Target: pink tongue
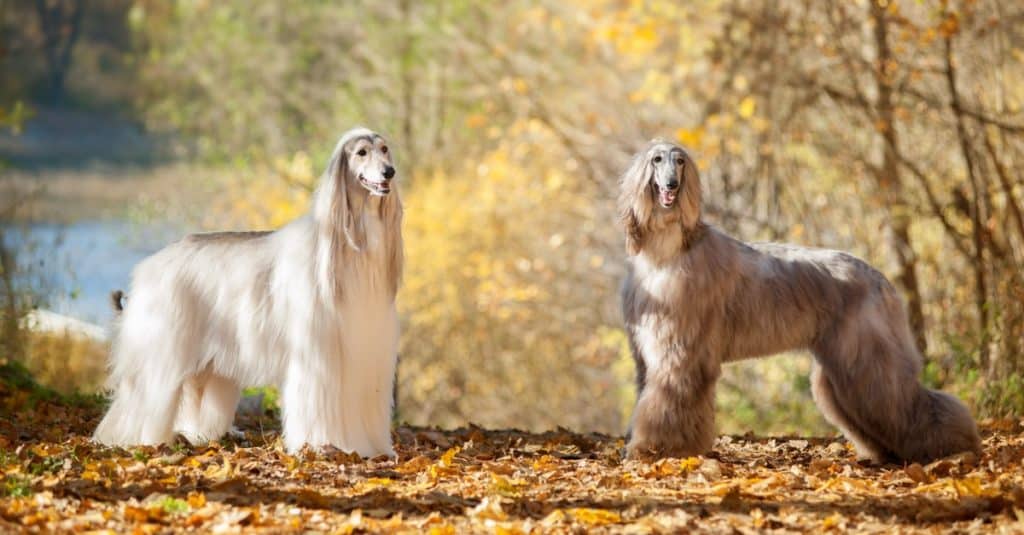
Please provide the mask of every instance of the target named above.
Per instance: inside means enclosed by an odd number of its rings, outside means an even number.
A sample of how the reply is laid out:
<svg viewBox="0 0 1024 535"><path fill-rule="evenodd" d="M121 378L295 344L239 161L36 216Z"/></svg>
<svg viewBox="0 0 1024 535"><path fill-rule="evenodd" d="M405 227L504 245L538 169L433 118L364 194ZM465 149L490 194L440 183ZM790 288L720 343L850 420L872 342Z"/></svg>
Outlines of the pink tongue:
<svg viewBox="0 0 1024 535"><path fill-rule="evenodd" d="M663 204L669 204L675 200L676 194L675 192L662 191L661 194L661 199Z"/></svg>

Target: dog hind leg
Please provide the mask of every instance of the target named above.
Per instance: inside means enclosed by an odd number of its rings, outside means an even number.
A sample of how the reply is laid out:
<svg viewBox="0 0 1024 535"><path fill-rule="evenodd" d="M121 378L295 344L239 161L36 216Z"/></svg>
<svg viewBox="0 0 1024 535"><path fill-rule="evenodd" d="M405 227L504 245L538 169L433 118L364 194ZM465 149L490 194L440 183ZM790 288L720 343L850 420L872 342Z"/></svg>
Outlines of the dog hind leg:
<svg viewBox="0 0 1024 535"><path fill-rule="evenodd" d="M206 371L188 378L185 383L175 425L175 429L194 445L201 445L220 438L228 431L233 421L240 394L240 388L237 383L226 377Z"/></svg>
<svg viewBox="0 0 1024 535"><path fill-rule="evenodd" d="M822 398L832 404L846 425L844 432L862 453L873 458L880 448L900 460L925 462L958 452L980 450L980 442L974 422L965 406L953 396L924 388L918 380L921 364L901 303L890 288L887 292L868 299L857 313L843 316L834 336L823 337L814 352L831 389L830 396ZM828 414L829 404L821 407Z"/></svg>
<svg viewBox="0 0 1024 535"><path fill-rule="evenodd" d="M858 456L863 459L870 459L881 463L889 456L884 447L856 426L854 422L843 410L837 401L833 387L828 378L822 371L821 367L816 361L812 361L811 376L811 390L814 401L825 417L827 421L836 427L853 443Z"/></svg>

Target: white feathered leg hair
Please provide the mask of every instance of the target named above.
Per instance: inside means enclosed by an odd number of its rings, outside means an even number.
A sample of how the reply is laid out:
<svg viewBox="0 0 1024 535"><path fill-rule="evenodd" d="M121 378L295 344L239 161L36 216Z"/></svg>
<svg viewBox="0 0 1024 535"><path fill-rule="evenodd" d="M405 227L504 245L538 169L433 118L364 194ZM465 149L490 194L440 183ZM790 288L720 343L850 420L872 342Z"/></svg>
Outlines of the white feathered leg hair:
<svg viewBox="0 0 1024 535"><path fill-rule="evenodd" d="M401 203L390 184L395 172L385 139L373 132L359 127L341 136L313 199L312 212L277 231L200 234L189 236L144 260L135 268L131 292L117 326L118 332L112 348L109 386L114 390L112 404L93 436L99 442L118 445L155 444L170 441L176 430L196 444L217 438L229 429L242 385L279 385L286 449L329 445L366 456L393 455L390 431L393 383L399 331L394 300L402 270Z"/></svg>

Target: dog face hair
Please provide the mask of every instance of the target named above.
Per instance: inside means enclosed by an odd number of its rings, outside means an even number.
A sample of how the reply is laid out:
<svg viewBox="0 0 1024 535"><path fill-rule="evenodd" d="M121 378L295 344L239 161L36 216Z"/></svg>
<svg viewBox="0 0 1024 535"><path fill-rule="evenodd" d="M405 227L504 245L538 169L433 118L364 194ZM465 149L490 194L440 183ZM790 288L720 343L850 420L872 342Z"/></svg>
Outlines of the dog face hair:
<svg viewBox="0 0 1024 535"><path fill-rule="evenodd" d="M380 196L387 196L391 190L391 181L396 173L392 158L392 154L384 138L376 134L360 136L350 141L346 149L348 167L352 170L352 174L365 189L373 195Z"/></svg>
<svg viewBox="0 0 1024 535"><path fill-rule="evenodd" d="M649 149L647 156L648 165L651 169L650 187L655 198L660 206L665 209L669 209L675 204L680 185L685 180L684 170L687 159L685 152L679 147L660 144Z"/></svg>
<svg viewBox="0 0 1024 535"><path fill-rule="evenodd" d="M650 232L677 223L692 229L701 218L701 183L695 162L686 150L675 144L662 140L654 140L642 151L638 153L620 179L620 193L618 204L620 219L627 230L627 250L632 254L637 254L642 246L646 235Z"/></svg>

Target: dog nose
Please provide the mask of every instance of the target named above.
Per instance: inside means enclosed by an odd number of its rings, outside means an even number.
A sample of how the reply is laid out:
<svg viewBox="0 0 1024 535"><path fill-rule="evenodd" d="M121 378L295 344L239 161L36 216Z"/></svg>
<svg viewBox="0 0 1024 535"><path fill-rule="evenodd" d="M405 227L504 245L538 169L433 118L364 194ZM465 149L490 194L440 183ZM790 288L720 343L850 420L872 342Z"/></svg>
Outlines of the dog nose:
<svg viewBox="0 0 1024 535"><path fill-rule="evenodd" d="M675 189L678 188L679 184L678 180L674 179L671 179L667 184L667 188L671 189Z"/></svg>
<svg viewBox="0 0 1024 535"><path fill-rule="evenodd" d="M395 171L394 167L390 166L386 166L384 170L383 174L386 179L390 179L395 175Z"/></svg>

